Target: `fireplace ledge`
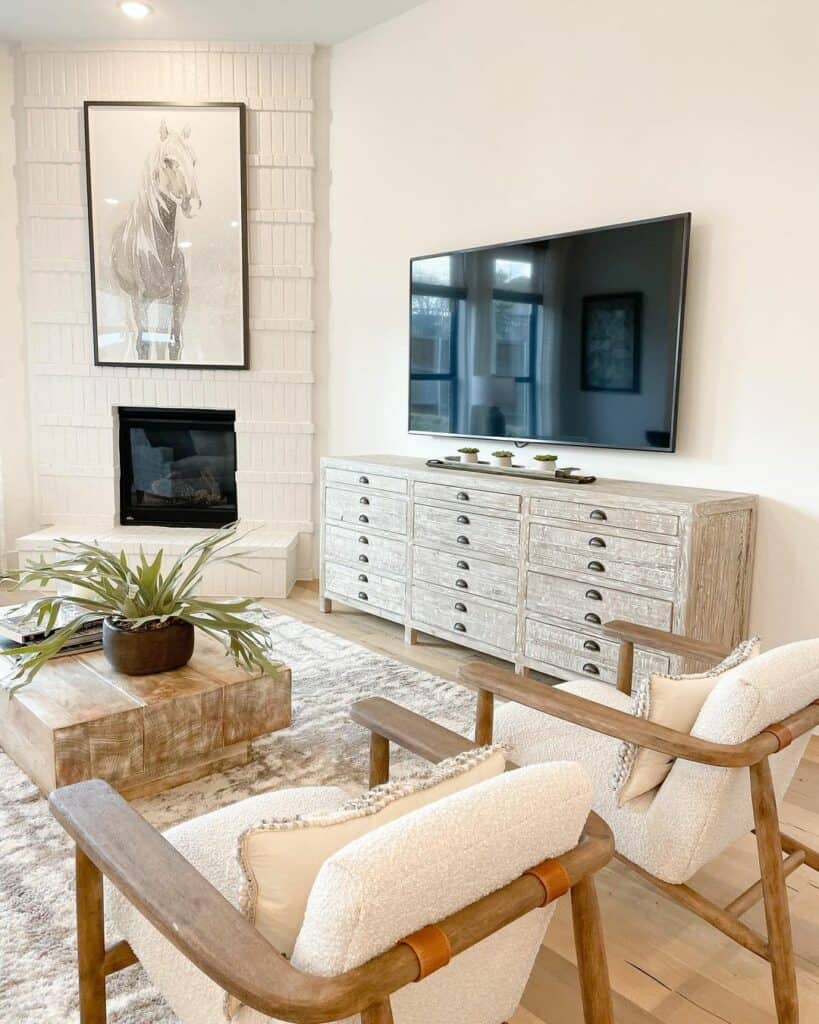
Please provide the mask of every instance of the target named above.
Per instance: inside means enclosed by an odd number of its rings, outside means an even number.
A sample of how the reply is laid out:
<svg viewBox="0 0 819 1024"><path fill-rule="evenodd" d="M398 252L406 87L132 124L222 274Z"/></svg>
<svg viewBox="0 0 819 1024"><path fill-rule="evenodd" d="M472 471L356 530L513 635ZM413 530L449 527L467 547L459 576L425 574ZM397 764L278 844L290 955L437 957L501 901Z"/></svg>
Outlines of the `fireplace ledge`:
<svg viewBox="0 0 819 1024"><path fill-rule="evenodd" d="M206 571L201 592L208 596L247 596L263 598L282 598L287 597L297 577L298 530L270 528L252 531L242 546L251 552L243 559L255 572L241 570L232 566L218 565ZM170 557L179 554L188 546L212 531L202 529L143 526L119 526L96 532L50 526L21 537L16 544L21 567L30 559L38 559L42 555L50 559L58 539L63 538L96 543L110 551L124 550L129 558L138 556L140 545L148 558L162 548Z"/></svg>

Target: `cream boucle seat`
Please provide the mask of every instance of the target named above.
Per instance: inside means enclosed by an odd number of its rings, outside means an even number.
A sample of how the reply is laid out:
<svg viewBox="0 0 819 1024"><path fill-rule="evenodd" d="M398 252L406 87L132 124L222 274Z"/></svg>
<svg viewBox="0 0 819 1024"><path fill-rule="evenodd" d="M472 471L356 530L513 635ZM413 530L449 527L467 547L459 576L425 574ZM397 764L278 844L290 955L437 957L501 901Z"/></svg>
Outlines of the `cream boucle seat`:
<svg viewBox="0 0 819 1024"><path fill-rule="evenodd" d="M505 774L502 752L487 748L444 761L434 771L451 779L450 763L479 756L497 760L494 775L409 810L342 846L323 862L313 883L289 963L238 908L236 849L245 830L284 827L328 829L344 817L350 798L334 787L283 790L260 795L177 826L161 837L106 784L95 780L55 791L50 798L52 811L77 842L78 936L82 1024L105 1024L105 975L140 961L184 1024L279 1024L282 1020L309 1023L342 1019L359 1024L503 1024L517 1007L553 911L552 901L571 889L586 1024L612 1024L611 1004L592 876L614 852L610 832L590 811L592 788L586 772L575 763L538 765ZM113 934L124 937L106 951L102 944L101 871L106 876ZM356 819L367 816L360 805L381 800L376 790L353 804Z"/></svg>
<svg viewBox="0 0 819 1024"><path fill-rule="evenodd" d="M698 870L754 828L748 770L700 764L678 758L660 789L618 806L613 784L620 740L511 702L496 710L494 739L508 747L510 759L521 766L562 759L581 762L591 774L594 786L593 809L612 827L618 852L656 877L671 883L686 883ZM720 683L700 713L693 735L718 743L739 743L819 697L819 641L809 641L806 646L783 647L760 656L725 686ZM631 706L630 697L602 681L582 679L559 684L555 689L628 713ZM773 759L771 766L777 799L783 796L802 757L810 737L806 734ZM793 671L805 658L809 666L816 659L813 671Z"/></svg>

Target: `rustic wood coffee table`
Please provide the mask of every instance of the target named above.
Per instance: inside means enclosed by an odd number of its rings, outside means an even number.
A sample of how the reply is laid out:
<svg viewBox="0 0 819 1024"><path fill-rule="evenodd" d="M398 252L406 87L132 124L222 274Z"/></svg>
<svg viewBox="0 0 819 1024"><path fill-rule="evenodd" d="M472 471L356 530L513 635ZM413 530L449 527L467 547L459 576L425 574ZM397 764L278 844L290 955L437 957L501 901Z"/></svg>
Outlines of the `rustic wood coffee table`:
<svg viewBox="0 0 819 1024"><path fill-rule="evenodd" d="M149 796L185 782L249 761L251 739L289 726L291 719L291 672L284 664L274 675L252 674L236 667L217 642L197 632L195 654L187 666L176 671L148 676L125 676L111 667L101 651L59 659L46 666L32 683L11 697L0 686L0 745L43 792L93 777L107 780L128 798ZM0 672L8 672L7 665L0 663Z"/></svg>

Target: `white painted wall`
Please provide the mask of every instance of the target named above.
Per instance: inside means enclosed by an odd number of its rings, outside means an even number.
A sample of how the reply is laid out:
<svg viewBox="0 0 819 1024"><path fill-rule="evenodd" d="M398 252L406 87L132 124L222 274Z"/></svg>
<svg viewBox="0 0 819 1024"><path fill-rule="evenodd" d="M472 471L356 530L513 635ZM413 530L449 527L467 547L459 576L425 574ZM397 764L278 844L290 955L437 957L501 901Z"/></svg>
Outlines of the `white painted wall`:
<svg viewBox="0 0 819 1024"><path fill-rule="evenodd" d="M13 548L14 539L32 527L31 471L20 284L20 252L16 173L16 144L13 111L15 92L13 52L7 47L0 44L0 309L2 313L2 330L0 334L0 570L4 564L4 554Z"/></svg>
<svg viewBox="0 0 819 1024"><path fill-rule="evenodd" d="M816 313L819 254L819 132L817 126L819 7L810 0L694 0L674 6L650 0L588 0L573 4L553 0L433 0L334 49L332 75L329 453L393 452L438 455L456 446L406 433L407 375L407 262L412 255L690 210L694 220L677 454L634 454L563 448L560 457L599 475L751 490L762 495L752 622L768 644L819 634L819 393L819 318Z"/></svg>
<svg viewBox="0 0 819 1024"><path fill-rule="evenodd" d="M141 406L227 408L236 410L238 508L244 524L285 527L300 530L300 574L311 575L314 474L312 390L314 172L312 68L314 47L303 44L263 45L228 43L147 42L129 40L109 43L33 44L22 47L17 58L19 88L15 110L20 140L20 199L23 227L26 339L31 408L37 524L102 529L115 525L116 505L114 406ZM247 104L250 371L185 370L93 366L82 120L83 99L140 100L147 98L172 102L241 101Z"/></svg>

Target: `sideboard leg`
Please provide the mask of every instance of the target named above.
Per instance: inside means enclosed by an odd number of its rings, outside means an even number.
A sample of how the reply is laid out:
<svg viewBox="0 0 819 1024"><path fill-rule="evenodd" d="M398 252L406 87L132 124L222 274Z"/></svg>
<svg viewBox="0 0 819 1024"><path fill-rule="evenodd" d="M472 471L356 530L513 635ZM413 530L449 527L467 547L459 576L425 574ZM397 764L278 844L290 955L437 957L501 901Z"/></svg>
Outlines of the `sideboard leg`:
<svg viewBox="0 0 819 1024"><path fill-rule="evenodd" d="M407 625L405 628L404 640L406 645L416 645L418 642L418 631Z"/></svg>
<svg viewBox="0 0 819 1024"><path fill-rule="evenodd" d="M515 667L515 673L520 676L524 678L528 678L531 673L531 669L527 666L518 663Z"/></svg>
<svg viewBox="0 0 819 1024"><path fill-rule="evenodd" d="M332 600L328 598L324 597L320 597L318 602L319 606L319 610L323 613L328 613L332 612Z"/></svg>

